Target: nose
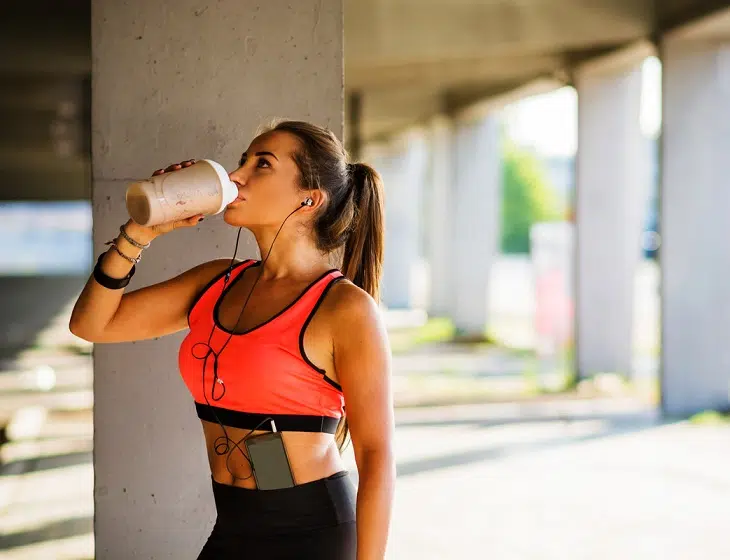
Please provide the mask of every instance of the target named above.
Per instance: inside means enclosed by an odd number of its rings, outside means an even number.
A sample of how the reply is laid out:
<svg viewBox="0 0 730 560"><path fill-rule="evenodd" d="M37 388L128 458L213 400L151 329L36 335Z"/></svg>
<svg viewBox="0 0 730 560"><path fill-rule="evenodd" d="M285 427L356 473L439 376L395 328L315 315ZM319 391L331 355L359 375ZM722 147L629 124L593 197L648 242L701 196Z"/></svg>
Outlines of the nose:
<svg viewBox="0 0 730 560"><path fill-rule="evenodd" d="M229 179L235 183L239 186L244 186L247 180L247 175L243 172L243 168L239 168L229 174Z"/></svg>

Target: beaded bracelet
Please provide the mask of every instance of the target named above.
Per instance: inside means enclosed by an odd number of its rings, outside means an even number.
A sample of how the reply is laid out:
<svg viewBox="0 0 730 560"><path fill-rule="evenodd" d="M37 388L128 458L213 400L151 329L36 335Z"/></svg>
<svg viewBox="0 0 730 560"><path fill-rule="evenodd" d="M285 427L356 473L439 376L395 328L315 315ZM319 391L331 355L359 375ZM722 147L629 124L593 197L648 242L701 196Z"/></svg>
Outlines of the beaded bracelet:
<svg viewBox="0 0 730 560"><path fill-rule="evenodd" d="M136 241L129 236L126 231L124 223L122 224L119 230L123 238L129 243L135 247L143 250L149 248L152 242L145 243L147 244L142 244Z"/></svg>
<svg viewBox="0 0 730 560"><path fill-rule="evenodd" d="M115 240L112 240L105 243L105 245L111 245L118 254L122 257L128 261L133 264L138 264L141 260L141 256L135 257L131 257L123 253L118 247Z"/></svg>

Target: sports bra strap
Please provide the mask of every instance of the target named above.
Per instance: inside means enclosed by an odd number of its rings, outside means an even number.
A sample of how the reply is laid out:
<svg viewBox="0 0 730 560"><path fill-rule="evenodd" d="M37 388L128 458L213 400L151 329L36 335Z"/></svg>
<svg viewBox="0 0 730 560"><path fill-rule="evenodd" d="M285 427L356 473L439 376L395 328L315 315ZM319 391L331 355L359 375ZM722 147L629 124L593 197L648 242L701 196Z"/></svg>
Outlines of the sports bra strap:
<svg viewBox="0 0 730 560"><path fill-rule="evenodd" d="M273 431L271 421L275 422L277 431L291 431L335 434L340 419L326 416L299 415L291 414L264 414L238 411L194 402L199 419L215 423L221 423L227 426L250 430Z"/></svg>

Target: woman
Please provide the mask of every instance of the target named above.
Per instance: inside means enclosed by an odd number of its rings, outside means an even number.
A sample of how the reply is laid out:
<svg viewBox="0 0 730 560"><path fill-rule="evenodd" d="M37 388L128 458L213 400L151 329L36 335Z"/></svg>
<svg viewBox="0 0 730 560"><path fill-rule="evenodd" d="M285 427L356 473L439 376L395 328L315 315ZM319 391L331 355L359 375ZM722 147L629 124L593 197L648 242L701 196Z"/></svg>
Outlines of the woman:
<svg viewBox="0 0 730 560"><path fill-rule="evenodd" d="M190 328L178 354L181 374L194 399L207 447L218 519L199 558L383 559L388 533L395 473L392 449L393 416L390 388L390 351L377 303L383 256L383 190L378 174L364 163L347 163L345 150L332 132L308 123L284 121L253 140L230 179L238 185L239 197L225 209L224 222L253 231L264 261L212 260L156 285L122 294L141 252L157 237L180 227L196 226L202 216L149 228L128 221L108 251L101 256L73 311L69 327L75 335L95 343L125 342L162 336ZM340 456L349 428L359 475L357 496ZM191 160L154 173L172 172L195 163ZM261 457L249 449L269 449ZM339 259L342 273L331 264Z"/></svg>

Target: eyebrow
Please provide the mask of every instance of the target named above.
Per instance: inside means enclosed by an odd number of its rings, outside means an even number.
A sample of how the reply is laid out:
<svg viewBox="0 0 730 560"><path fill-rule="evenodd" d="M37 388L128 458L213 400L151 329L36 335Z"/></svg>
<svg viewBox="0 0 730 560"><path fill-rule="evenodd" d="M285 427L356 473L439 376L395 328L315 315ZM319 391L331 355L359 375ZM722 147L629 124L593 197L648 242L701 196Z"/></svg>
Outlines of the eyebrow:
<svg viewBox="0 0 730 560"><path fill-rule="evenodd" d="M279 161L277 157L271 152L266 151L263 151L255 153L255 156L270 156ZM248 157L247 153L245 152L241 155L241 160Z"/></svg>

